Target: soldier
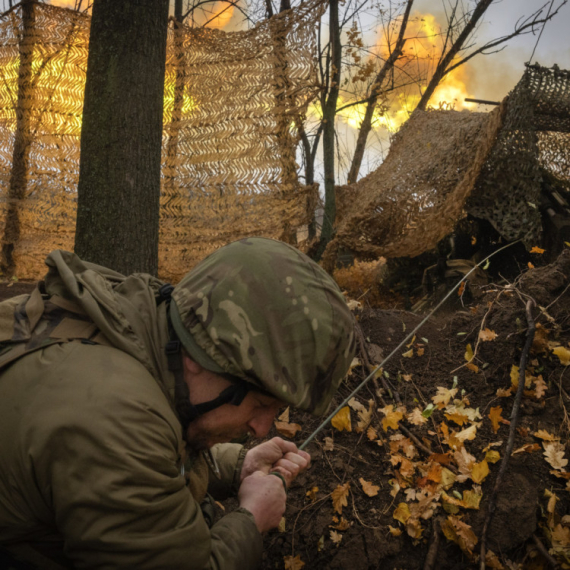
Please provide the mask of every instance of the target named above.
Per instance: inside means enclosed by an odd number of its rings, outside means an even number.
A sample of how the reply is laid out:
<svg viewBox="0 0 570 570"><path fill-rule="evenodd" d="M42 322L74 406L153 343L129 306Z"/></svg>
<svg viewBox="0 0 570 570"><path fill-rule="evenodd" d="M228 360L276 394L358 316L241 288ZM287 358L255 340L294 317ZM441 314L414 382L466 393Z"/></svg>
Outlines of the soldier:
<svg viewBox="0 0 570 570"><path fill-rule="evenodd" d="M240 569L257 568L261 557L263 532L276 527L285 509L286 486L309 465L309 455L277 437L248 450L230 441L246 434L265 437L279 408L287 404L321 416L326 411L354 355L353 319L337 286L322 269L296 249L275 240L249 238L224 246L193 269L174 288L145 273L125 277L108 269L84 262L69 252L54 251L47 257L48 273L31 295L19 296L0 304L0 541L6 561L27 560L35 568ZM214 523L211 496L219 500L233 494L238 497L240 507Z"/></svg>

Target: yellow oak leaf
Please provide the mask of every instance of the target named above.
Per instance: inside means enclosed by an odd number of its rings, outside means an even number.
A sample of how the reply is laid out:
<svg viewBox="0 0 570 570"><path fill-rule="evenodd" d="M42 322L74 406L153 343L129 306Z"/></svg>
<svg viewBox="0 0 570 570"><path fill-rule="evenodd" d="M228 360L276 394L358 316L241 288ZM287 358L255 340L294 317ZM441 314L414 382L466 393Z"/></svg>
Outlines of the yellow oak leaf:
<svg viewBox="0 0 570 570"><path fill-rule="evenodd" d="M546 460L554 469L558 470L562 470L568 464L568 460L564 458L565 446L559 442L555 441L556 442L543 442L544 454Z"/></svg>
<svg viewBox="0 0 570 570"><path fill-rule="evenodd" d="M352 429L350 413L350 409L348 406L344 406L332 419L330 424L339 431L345 430L351 433Z"/></svg>
<svg viewBox="0 0 570 570"><path fill-rule="evenodd" d="M277 431L282 435L289 438L294 438L297 432L302 429L300 425L295 423L290 423L283 421L275 421L274 423Z"/></svg>
<svg viewBox="0 0 570 570"><path fill-rule="evenodd" d="M563 366L566 366L570 365L570 350L567 349L561 346L560 346L553 349L552 352L558 357L560 361Z"/></svg>
<svg viewBox="0 0 570 570"><path fill-rule="evenodd" d="M473 509L478 510L483 495L479 486L475 486L474 490L465 490L463 493L463 500L465 508Z"/></svg>
<svg viewBox="0 0 570 570"><path fill-rule="evenodd" d="M450 400L456 395L458 388L448 389L438 386L436 395L432 397L433 403L440 409L442 409L449 404Z"/></svg>
<svg viewBox="0 0 570 570"><path fill-rule="evenodd" d="M468 422L469 420L468 416L458 413L444 413L445 417L450 421L452 421L459 425L459 426L463 426L463 424Z"/></svg>
<svg viewBox="0 0 570 570"><path fill-rule="evenodd" d="M343 535L333 530L331 531L330 532L330 537L332 542L338 547L338 546L342 540L343 536Z"/></svg>
<svg viewBox="0 0 570 570"><path fill-rule="evenodd" d="M498 335L493 331L488 328L485 328L485 329L479 332L479 339L484 342L492 341L496 339Z"/></svg>
<svg viewBox="0 0 570 570"><path fill-rule="evenodd" d="M501 420L503 420L501 413L502 413L502 408L499 406L495 407L492 407L488 416L491 420L493 432L496 434L500 426Z"/></svg>
<svg viewBox="0 0 570 570"><path fill-rule="evenodd" d="M294 556L296 557L290 556L285 556L284 559L285 566L285 570L300 570L306 564L301 560L300 555Z"/></svg>
<svg viewBox="0 0 570 570"><path fill-rule="evenodd" d="M493 463L493 464L499 461L500 459L500 453L494 450L490 450L486 452L486 454L485 458L488 463Z"/></svg>
<svg viewBox="0 0 570 570"><path fill-rule="evenodd" d="M533 434L534 436L547 441L558 441L560 438L553 435L543 429L542 429L540 430L539 430Z"/></svg>
<svg viewBox="0 0 570 570"><path fill-rule="evenodd" d="M402 502L398 505L393 514L393 518L404 524L407 522L411 515L409 507L407 503Z"/></svg>
<svg viewBox="0 0 570 570"><path fill-rule="evenodd" d="M315 502L317 497L317 493L319 490L320 489L316 486L315 486L310 489L310 490L306 492L306 497L308 497L311 502Z"/></svg>
<svg viewBox="0 0 570 570"><path fill-rule="evenodd" d="M370 497L375 497L373 496L379 495L378 494L380 487L375 485L374 485L370 482L365 481L363 478L360 478L359 481L365 494Z"/></svg>
<svg viewBox="0 0 570 570"><path fill-rule="evenodd" d="M480 483L488 476L489 472L489 468L486 459L483 459L480 463L476 463L473 467L471 474L472 478L475 483Z"/></svg>
<svg viewBox="0 0 570 570"><path fill-rule="evenodd" d="M530 253L542 254L547 250L537 247L538 246L533 246L531 250L530 249Z"/></svg>
<svg viewBox="0 0 570 570"><path fill-rule="evenodd" d="M347 501L348 494L349 492L350 482L343 484L339 484L333 491L331 495L334 509L338 514L342 514L342 508L348 504Z"/></svg>
<svg viewBox="0 0 570 570"><path fill-rule="evenodd" d="M390 428L397 430L399 426L399 422L403 417L403 412L393 409L393 405L389 405L385 407L378 410L386 416L382 420L382 426L385 432Z"/></svg>

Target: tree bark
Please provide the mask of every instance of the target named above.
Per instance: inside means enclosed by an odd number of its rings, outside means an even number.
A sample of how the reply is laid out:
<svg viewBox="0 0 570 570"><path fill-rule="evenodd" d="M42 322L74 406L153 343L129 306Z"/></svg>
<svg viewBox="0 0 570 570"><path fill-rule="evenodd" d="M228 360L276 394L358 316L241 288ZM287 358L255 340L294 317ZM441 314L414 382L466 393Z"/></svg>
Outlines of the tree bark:
<svg viewBox="0 0 570 570"><path fill-rule="evenodd" d="M335 120L339 89L341 70L341 62L342 48L340 38L339 11L338 6L339 0L331 0L329 6L329 14L330 20L329 24L331 48L330 83L327 99L323 107L323 156L325 199L324 216L319 246L314 259L319 260L333 236L336 213L335 177Z"/></svg>
<svg viewBox="0 0 570 570"><path fill-rule="evenodd" d="M383 84L388 73L393 69L396 62L401 56L406 41L404 35L414 0L408 0L400 29L398 38L394 49L380 70L371 88L371 94L368 100L364 118L359 130L355 149L348 176L347 183L349 184L357 181L363 158L368 136L372 128L372 120L378 99L380 95Z"/></svg>
<svg viewBox="0 0 570 570"><path fill-rule="evenodd" d="M458 52L460 51L481 18L494 0L479 0L472 13L471 17L448 52L441 58L433 75L417 107L422 110L426 110L427 106L432 95L443 78L448 72L450 66Z"/></svg>
<svg viewBox="0 0 570 570"><path fill-rule="evenodd" d="M83 259L107 266L122 273L145 272L156 274L158 266L159 201L160 195L163 104L168 13L168 0L94 0L84 103L75 251Z"/></svg>
<svg viewBox="0 0 570 570"><path fill-rule="evenodd" d="M12 168L9 181L8 196L8 204L2 241L2 251L1 268L5 276L12 276L15 268L13 253L21 234L20 213L22 203L25 198L28 176L29 158L32 141L32 130L31 123L33 108L32 102L33 96L32 79L33 73L32 64L35 40L35 3L31 0L23 0L21 4L22 16L22 34L19 46L19 59L18 92L16 110L16 127L12 161Z"/></svg>

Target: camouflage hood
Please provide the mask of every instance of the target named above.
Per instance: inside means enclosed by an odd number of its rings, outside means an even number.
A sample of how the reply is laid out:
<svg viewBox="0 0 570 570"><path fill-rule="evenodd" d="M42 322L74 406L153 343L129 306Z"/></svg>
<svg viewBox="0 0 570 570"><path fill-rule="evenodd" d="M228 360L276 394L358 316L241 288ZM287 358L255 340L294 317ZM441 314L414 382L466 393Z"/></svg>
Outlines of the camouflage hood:
<svg viewBox="0 0 570 570"><path fill-rule="evenodd" d="M83 261L73 253L57 250L48 255L46 262L49 269L45 279L45 291L51 298L51 303L55 302L64 307L68 306L73 311L81 313L94 323L100 333L96 339L122 350L142 363L172 400L174 393L174 377L168 369L164 348L168 339L168 330L165 304L157 305L156 299L160 288L164 283L148 274L134 274L127 277L107 268ZM49 336L50 322L43 326L47 329L44 334ZM36 330L33 335L43 334Z"/></svg>
<svg viewBox="0 0 570 570"><path fill-rule="evenodd" d="M219 249L190 271L174 289L170 312L173 326L190 356L208 370L238 377L263 389L279 399L320 416L326 411L354 356L355 346L353 318L337 285L325 271L298 250L284 243L264 238L247 238Z"/></svg>

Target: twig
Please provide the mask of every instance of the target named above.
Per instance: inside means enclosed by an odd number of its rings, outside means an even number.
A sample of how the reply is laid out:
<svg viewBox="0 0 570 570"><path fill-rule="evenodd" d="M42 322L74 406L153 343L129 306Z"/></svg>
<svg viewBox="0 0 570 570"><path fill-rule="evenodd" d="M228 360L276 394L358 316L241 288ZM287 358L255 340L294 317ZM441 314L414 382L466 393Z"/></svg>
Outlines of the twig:
<svg viewBox="0 0 570 570"><path fill-rule="evenodd" d="M441 535L440 532L440 523L439 519L435 519L433 525L433 532L430 544L426 558L423 570L433 570L437 559L438 549Z"/></svg>
<svg viewBox="0 0 570 570"><path fill-rule="evenodd" d="M534 542L541 554L546 560L552 568L557 569L561 568L556 560L552 557L540 539L534 533L532 536Z"/></svg>
<svg viewBox="0 0 570 570"><path fill-rule="evenodd" d="M532 309L535 304L533 300L529 299L526 305L526 315L528 326L526 340L521 355L519 371L519 383L510 418L510 423L509 436L505 453L502 460L489 501L488 508L483 528L481 539L480 564L480 570L485 570L486 566L485 562L486 554L486 536L496 508L495 500L508 464L509 459L514 446L514 442L518 420L519 411L525 384L526 366L528 356L535 334L535 323L532 314Z"/></svg>

